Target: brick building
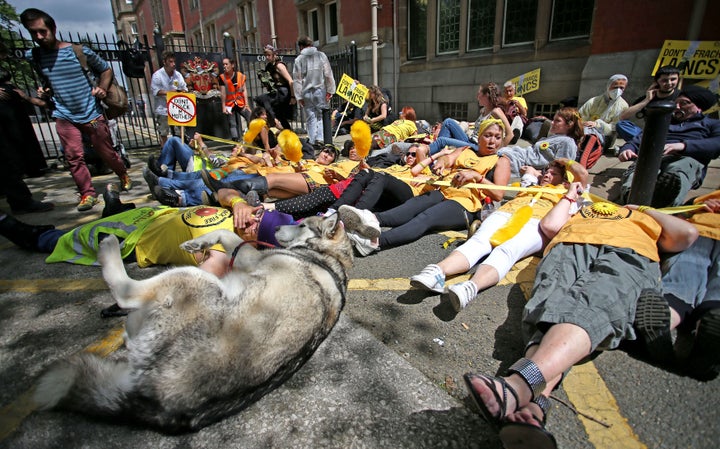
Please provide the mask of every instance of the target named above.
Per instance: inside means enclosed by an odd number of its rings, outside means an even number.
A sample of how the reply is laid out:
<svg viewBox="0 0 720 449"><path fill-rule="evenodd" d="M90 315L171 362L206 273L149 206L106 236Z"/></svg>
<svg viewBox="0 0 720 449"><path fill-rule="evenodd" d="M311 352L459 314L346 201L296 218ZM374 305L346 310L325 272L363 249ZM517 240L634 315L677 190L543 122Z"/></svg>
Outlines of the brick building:
<svg viewBox="0 0 720 449"><path fill-rule="evenodd" d="M290 49L299 34L309 34L321 50L329 54L354 42L358 45L359 81L369 85L375 79L394 93L395 106L412 105L423 119L436 120L446 116L473 119L478 115L475 94L478 84L488 81L501 82L538 68L542 69L540 89L527 94L526 99L535 112L547 111L565 97L578 96L580 102L602 91L608 76L624 72L631 80L625 96L630 102L645 91L660 48L666 39L720 41L720 2L703 0L452 0L112 0L119 35L152 35L154 29L159 30L165 40L183 41L193 45L222 45L224 32L233 37L240 52L272 42Z"/></svg>

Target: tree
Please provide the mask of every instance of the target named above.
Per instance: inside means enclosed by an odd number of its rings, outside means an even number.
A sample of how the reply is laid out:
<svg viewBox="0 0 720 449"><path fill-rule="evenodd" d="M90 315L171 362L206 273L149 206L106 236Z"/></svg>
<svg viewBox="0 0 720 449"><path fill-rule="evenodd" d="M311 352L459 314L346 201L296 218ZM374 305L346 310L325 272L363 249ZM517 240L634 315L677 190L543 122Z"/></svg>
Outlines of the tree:
<svg viewBox="0 0 720 449"><path fill-rule="evenodd" d="M14 84L23 89L34 92L37 84L32 70L29 64L25 62L15 54L14 50L28 47L33 44L23 39L14 29L17 25L19 19L19 15L14 6L10 5L6 0L0 0L0 68L11 73Z"/></svg>

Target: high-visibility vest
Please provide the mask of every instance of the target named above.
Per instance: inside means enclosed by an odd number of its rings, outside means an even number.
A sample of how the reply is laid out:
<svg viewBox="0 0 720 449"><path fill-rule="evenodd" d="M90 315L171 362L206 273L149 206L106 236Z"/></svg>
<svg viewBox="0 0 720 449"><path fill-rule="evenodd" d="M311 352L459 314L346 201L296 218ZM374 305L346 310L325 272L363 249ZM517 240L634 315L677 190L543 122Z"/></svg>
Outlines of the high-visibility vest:
<svg viewBox="0 0 720 449"><path fill-rule="evenodd" d="M225 73L221 74L220 76L226 87L226 93L225 106L232 107L236 105L241 108L246 107L246 96L244 91L240 92L239 89L244 89L246 78L244 74L239 71L236 71L236 82L234 83L227 77Z"/></svg>

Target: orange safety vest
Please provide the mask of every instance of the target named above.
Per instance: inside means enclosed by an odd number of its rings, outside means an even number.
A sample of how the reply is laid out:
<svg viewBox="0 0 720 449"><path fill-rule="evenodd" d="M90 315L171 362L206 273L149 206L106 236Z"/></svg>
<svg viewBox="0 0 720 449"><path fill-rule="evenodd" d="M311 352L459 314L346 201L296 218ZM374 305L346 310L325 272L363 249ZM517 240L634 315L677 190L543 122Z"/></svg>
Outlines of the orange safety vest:
<svg viewBox="0 0 720 449"><path fill-rule="evenodd" d="M239 71L236 71L237 78L234 84L223 72L220 76L224 83L226 88L226 93L225 106L231 107L236 105L241 108L245 107L246 103L246 98L244 90L239 92L238 89L244 89L246 78L244 74Z"/></svg>

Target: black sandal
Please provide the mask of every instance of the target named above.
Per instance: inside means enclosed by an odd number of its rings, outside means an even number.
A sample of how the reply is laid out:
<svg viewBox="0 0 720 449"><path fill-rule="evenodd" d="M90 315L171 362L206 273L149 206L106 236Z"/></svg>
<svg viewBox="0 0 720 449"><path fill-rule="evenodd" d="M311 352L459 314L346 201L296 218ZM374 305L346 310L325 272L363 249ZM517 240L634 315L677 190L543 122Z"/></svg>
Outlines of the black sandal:
<svg viewBox="0 0 720 449"><path fill-rule="evenodd" d="M471 395L484 420L491 424L496 428L504 419L506 415L508 394L509 393L515 398L516 408L517 410L518 397L517 392L501 377L484 376L471 373L464 374L464 380ZM480 379L493 393L494 397L498 404L500 409L497 414L492 414L487 407L475 389L471 381L473 379ZM501 385L502 396L498 393L495 382Z"/></svg>
<svg viewBox="0 0 720 449"><path fill-rule="evenodd" d="M554 436L545 429L546 420L550 405L549 399L544 396L540 395L532 401L543 411L543 418L541 419L533 414L533 418L539 423L539 426L523 422L515 422L505 421L501 427L499 433L499 437L505 449L523 449L527 448L540 449L557 449L557 443Z"/></svg>

